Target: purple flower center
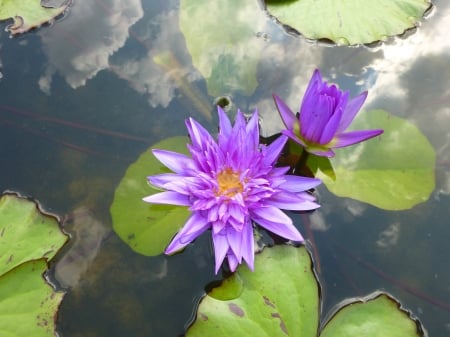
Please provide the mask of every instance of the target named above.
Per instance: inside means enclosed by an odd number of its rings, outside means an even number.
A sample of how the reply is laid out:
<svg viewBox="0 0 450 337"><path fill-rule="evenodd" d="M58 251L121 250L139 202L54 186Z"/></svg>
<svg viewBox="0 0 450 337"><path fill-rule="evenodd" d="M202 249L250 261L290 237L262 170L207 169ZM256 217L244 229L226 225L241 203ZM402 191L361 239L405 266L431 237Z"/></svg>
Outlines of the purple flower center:
<svg viewBox="0 0 450 337"><path fill-rule="evenodd" d="M225 196L231 198L238 193L243 193L244 187L240 179L240 174L234 171L230 168L226 168L217 174L217 179L218 187L216 195Z"/></svg>

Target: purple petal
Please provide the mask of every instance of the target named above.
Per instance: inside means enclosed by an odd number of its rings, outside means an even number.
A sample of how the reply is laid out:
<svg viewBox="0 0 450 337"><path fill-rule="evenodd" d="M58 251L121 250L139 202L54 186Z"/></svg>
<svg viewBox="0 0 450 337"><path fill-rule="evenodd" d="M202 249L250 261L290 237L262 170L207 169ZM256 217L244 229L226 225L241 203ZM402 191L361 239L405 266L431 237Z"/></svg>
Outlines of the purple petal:
<svg viewBox="0 0 450 337"><path fill-rule="evenodd" d="M198 188L199 184L197 181L197 178L193 177L187 177L179 176L175 179L173 179L165 184L163 187L165 190L176 192L185 195L192 194L192 190Z"/></svg>
<svg viewBox="0 0 450 337"><path fill-rule="evenodd" d="M344 147L358 143L377 136L383 133L384 131L380 129L376 129L374 130L359 130L341 134L335 137L335 138L332 142L334 148Z"/></svg>
<svg viewBox="0 0 450 337"><path fill-rule="evenodd" d="M308 152L318 156L329 157L327 158L334 157L335 154L333 150L331 149L327 149L311 148L307 148L307 150Z"/></svg>
<svg viewBox="0 0 450 337"><path fill-rule="evenodd" d="M149 183L154 186L160 188L164 188L164 185L169 182L170 182L179 177L179 175L172 173L167 173L165 174L161 174L147 177Z"/></svg>
<svg viewBox="0 0 450 337"><path fill-rule="evenodd" d="M301 139L291 130L284 129L286 130L282 130L282 134L285 135L302 146L303 147L307 147L307 144Z"/></svg>
<svg viewBox="0 0 450 337"><path fill-rule="evenodd" d="M227 142L230 137L232 130L231 122L230 121L228 117L224 111L220 106L217 107L219 119L219 144L223 143L222 142L222 141Z"/></svg>
<svg viewBox="0 0 450 337"><path fill-rule="evenodd" d="M210 227L209 223L198 213L196 211L187 221L181 230L174 237L169 245L165 250L165 254L169 255L182 249Z"/></svg>
<svg viewBox="0 0 450 337"><path fill-rule="evenodd" d="M326 88L326 82L323 82L321 74L319 69L315 69L306 89L304 96L304 98L309 97L313 96L311 95L316 95L317 92L320 87L325 85Z"/></svg>
<svg viewBox="0 0 450 337"><path fill-rule="evenodd" d="M171 170L176 173L183 173L187 170L196 170L195 164L192 159L185 155L175 152L165 150L157 149L153 149L152 151L155 157L162 163Z"/></svg>
<svg viewBox="0 0 450 337"><path fill-rule="evenodd" d="M201 125L198 122L191 118L189 118L186 122L186 126L188 130L189 135L191 139L192 144L194 148L199 148L203 150L206 149L207 145L211 143L215 143L214 139L212 137L208 131Z"/></svg>
<svg viewBox="0 0 450 337"><path fill-rule="evenodd" d="M314 101L314 102L307 106L302 105L302 111L300 115L300 127L301 135L309 142L321 144L320 141L322 133L334 110L335 104L335 98L327 95L318 95Z"/></svg>
<svg viewBox="0 0 450 337"><path fill-rule="evenodd" d="M215 259L215 273L217 274L218 271L224 259L228 252L229 248L229 246L227 238L225 232L220 233L212 236L213 238L214 251Z"/></svg>
<svg viewBox="0 0 450 337"><path fill-rule="evenodd" d="M274 101L276 106L285 125L287 129L292 130L293 130L295 125L298 121L295 115L287 105L277 95L273 94Z"/></svg>
<svg viewBox="0 0 450 337"><path fill-rule="evenodd" d="M350 100L345 108L339 127L337 131L338 132L340 133L346 130L353 120L365 101L367 97L368 92L366 91L356 97Z"/></svg>
<svg viewBox="0 0 450 337"><path fill-rule="evenodd" d="M258 215L252 217L255 222L269 231L287 239L295 241L304 241L302 236L293 224L291 219L287 216L281 217L277 219L275 216L275 221L272 221L274 216L266 216L266 212L262 212L262 217ZM271 207L264 207L265 209L269 209ZM279 212L284 214L282 211L278 210ZM272 209L278 209L273 207Z"/></svg>
<svg viewBox="0 0 450 337"><path fill-rule="evenodd" d="M236 256L231 252L230 251L227 255L227 258L229 266L231 272L234 272L237 268L237 267L241 261L239 260L237 256ZM217 270L216 273L217 275Z"/></svg>
<svg viewBox="0 0 450 337"><path fill-rule="evenodd" d="M325 127L323 129L322 134L319 141L320 144L328 144L332 140L340 126L342 117L344 113L345 106L347 102L349 93L345 92L339 100L338 104L337 104L331 117L327 122Z"/></svg>
<svg viewBox="0 0 450 337"><path fill-rule="evenodd" d="M238 110L236 115L235 122L233 128L233 134L231 134L231 136L235 135L243 130L245 130L246 126L246 122L244 116L240 110Z"/></svg>
<svg viewBox="0 0 450 337"><path fill-rule="evenodd" d="M150 203L157 204L167 204L183 206L189 206L192 204L191 203L188 196L176 192L168 191L164 191L166 192L157 193L143 198L143 201Z"/></svg>
<svg viewBox="0 0 450 337"><path fill-rule="evenodd" d="M261 206L263 207L258 207L251 210L252 214L251 213L252 218L255 217L261 219L261 218L270 222L277 223L281 223L285 222L288 223L293 221L282 211L279 208L271 206Z"/></svg>
<svg viewBox="0 0 450 337"><path fill-rule="evenodd" d="M259 119L257 110L255 110L255 111L250 119L247 124L246 127L247 138L245 143L249 148L249 150L254 152L258 147L259 143Z"/></svg>
<svg viewBox="0 0 450 337"><path fill-rule="evenodd" d="M268 200L264 204L287 210L296 210L300 211L305 210L311 210L320 207L318 204L312 201L308 200L302 198L301 195L297 195L293 193L285 192L280 192L273 196Z"/></svg>
<svg viewBox="0 0 450 337"><path fill-rule="evenodd" d="M266 148L264 152L264 156L263 163L265 165L272 165L275 163L284 147L288 139L286 135L282 135L279 137L269 145Z"/></svg>
<svg viewBox="0 0 450 337"><path fill-rule="evenodd" d="M286 180L286 181L279 186L280 189L290 192L299 192L308 190L317 186L322 183L320 179L318 179L305 177L290 175L286 175L282 178Z"/></svg>
<svg viewBox="0 0 450 337"><path fill-rule="evenodd" d="M240 264L242 256L241 250L242 246L241 241L242 243L242 232L239 232L228 226L227 231L227 238L229 246L231 250L238 260Z"/></svg>
<svg viewBox="0 0 450 337"><path fill-rule="evenodd" d="M254 248L253 227L251 223L252 222L247 222L244 226L241 234L242 236L241 249L241 253L243 258L246 262L252 272L254 269Z"/></svg>

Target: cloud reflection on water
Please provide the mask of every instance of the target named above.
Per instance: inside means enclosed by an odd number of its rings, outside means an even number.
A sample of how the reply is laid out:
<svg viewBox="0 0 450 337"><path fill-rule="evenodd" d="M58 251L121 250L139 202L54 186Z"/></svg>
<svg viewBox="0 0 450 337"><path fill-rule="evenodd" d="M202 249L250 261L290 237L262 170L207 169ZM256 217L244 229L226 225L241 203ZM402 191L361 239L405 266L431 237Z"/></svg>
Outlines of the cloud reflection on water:
<svg viewBox="0 0 450 337"><path fill-rule="evenodd" d="M39 32L44 46L43 48L48 57L49 64L39 82L40 87L46 94L50 92L52 77L55 71L62 75L70 86L74 89L85 85L87 80L92 78L100 71L109 67L111 56L124 45L129 35L129 28L140 19L144 14L140 0L96 0L91 2L77 1L70 9L69 15L61 22L50 29L46 29Z"/></svg>

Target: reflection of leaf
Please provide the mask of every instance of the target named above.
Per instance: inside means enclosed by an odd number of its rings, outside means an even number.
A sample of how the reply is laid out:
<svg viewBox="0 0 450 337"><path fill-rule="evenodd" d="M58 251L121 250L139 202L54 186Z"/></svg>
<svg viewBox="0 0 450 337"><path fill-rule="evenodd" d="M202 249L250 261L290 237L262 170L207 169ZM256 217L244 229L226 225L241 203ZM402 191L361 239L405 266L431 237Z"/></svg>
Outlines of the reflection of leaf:
<svg viewBox="0 0 450 337"><path fill-rule="evenodd" d="M368 43L384 39L389 36L401 34L408 29L413 28L422 17L424 13L431 5L430 0L321 0L283 1L265 0L268 12L284 24L291 26L306 37L312 39L327 39L341 45Z"/></svg>
<svg viewBox="0 0 450 337"><path fill-rule="evenodd" d="M195 323L187 332L187 337L202 336L272 336L315 336L318 327L319 311L319 291L317 282L311 268L311 259L304 247L297 248L285 245L266 249L255 257L255 271L251 272L247 267L242 265L238 267L238 276L234 276L230 281L221 286L230 292L229 300L220 300L208 295L202 300L199 306ZM242 282L242 291L236 293L236 288L241 288L229 284L236 282ZM225 298L226 291L222 289L220 298Z"/></svg>
<svg viewBox="0 0 450 337"><path fill-rule="evenodd" d="M224 281L221 285L203 298L199 306L195 322L187 331L186 337L206 336L223 337L231 336L310 337L342 337L347 336L382 337L422 337L420 324L409 317L408 313L399 309L399 304L389 296L380 293L366 297L369 300L349 302L336 313L318 335L319 312L319 287L312 268L312 262L305 247L297 248L285 245L265 248L263 252L255 256L255 271L251 272L246 266L239 266L237 272Z"/></svg>
<svg viewBox="0 0 450 337"><path fill-rule="evenodd" d="M53 257L68 238L60 231L56 217L40 213L35 203L11 194L7 194L0 197L0 336L22 336L49 337L55 335L55 317L60 302L64 294L53 290L52 286L46 282L43 275L47 268L47 260Z"/></svg>
<svg viewBox="0 0 450 337"><path fill-rule="evenodd" d="M331 160L337 178L333 180L319 171L317 177L322 179L324 183L331 192L339 196L348 197L369 203L383 209L394 210L408 209L419 203L426 201L435 187L435 152L428 140L414 124L381 110L375 110L360 114L351 126L356 130L361 129L381 128L385 130L380 137L350 147L339 149Z"/></svg>
<svg viewBox="0 0 450 337"><path fill-rule="evenodd" d="M167 168L154 157L149 149L141 155L136 162L130 165L115 192L114 199L110 210L115 232L135 251L142 254L151 256L161 254L174 234L183 226L189 214L188 208L178 206L149 204L142 201L143 197L159 192L147 184L147 176L168 172ZM171 137L156 144L150 148L164 149L188 154L186 145L189 141L187 137Z"/></svg>
<svg viewBox="0 0 450 337"><path fill-rule="evenodd" d="M61 7L55 8L50 8L42 7L39 0L0 0L0 20L6 20L10 18L14 19L14 23L7 27L7 30L14 35L17 34L23 33L39 26L51 20L65 11L69 5L67 0Z"/></svg>
<svg viewBox="0 0 450 337"><path fill-rule="evenodd" d="M192 57L193 64L202 74L206 79L209 95L218 96L231 92L238 91L246 95L252 94L257 85L256 68L261 50L258 44L263 43L256 36L258 20L266 20L264 13L258 10L258 2L254 0L250 1L234 0L193 0L189 1L181 1L180 8L180 28L185 36L187 47Z"/></svg>

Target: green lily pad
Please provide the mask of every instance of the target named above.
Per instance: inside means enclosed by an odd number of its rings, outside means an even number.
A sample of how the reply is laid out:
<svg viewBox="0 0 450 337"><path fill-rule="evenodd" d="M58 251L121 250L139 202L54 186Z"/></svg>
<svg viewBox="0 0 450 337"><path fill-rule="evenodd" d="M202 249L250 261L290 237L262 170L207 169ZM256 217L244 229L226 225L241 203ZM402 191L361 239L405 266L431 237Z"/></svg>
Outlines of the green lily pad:
<svg viewBox="0 0 450 337"><path fill-rule="evenodd" d="M256 255L254 273L243 265L239 266L236 275L202 299L198 309L196 321L187 331L187 337L219 336L265 336L269 337L284 336L316 336L319 322L319 286L312 270L312 264L310 256L304 247L296 248L292 246L282 245L271 248L265 248L261 253ZM228 298L224 300L228 292Z"/></svg>
<svg viewBox="0 0 450 337"><path fill-rule="evenodd" d="M54 216L40 212L36 204L24 198L20 198L14 194L6 194L0 197L0 276L14 268L25 262L42 258L51 259L64 244L67 241L68 237L62 233L58 225L58 221Z"/></svg>
<svg viewBox="0 0 450 337"><path fill-rule="evenodd" d="M361 113L353 123L351 128L356 130L382 128L384 132L380 137L336 151L336 156L330 159L334 172L335 179L326 170L317 172L316 176L321 179L329 190L338 196L347 197L362 201L383 209L392 210L401 210L408 209L428 199L435 187L435 167L436 157L435 150L423 133L412 123L381 110L376 110Z"/></svg>
<svg viewBox="0 0 450 337"><path fill-rule="evenodd" d="M12 18L14 22L6 28L13 35L14 35L26 32L43 24L48 22L63 13L67 9L69 1L67 1L61 6L57 8L49 8L41 6L40 1L38 0L0 0L0 21Z"/></svg>
<svg viewBox="0 0 450 337"><path fill-rule="evenodd" d="M423 330L419 322L412 319L408 312L400 309L400 304L387 294L379 293L372 294L361 300L349 301L336 312L322 330L318 331L320 297L319 286L312 268L312 261L305 247L296 248L288 245L269 247L255 257L255 271L251 272L246 266L240 265L236 271L220 285L203 298L198 307L196 319L187 332L186 337L226 337L230 336L295 337L358 337L362 336L369 337L419 337L423 336Z"/></svg>
<svg viewBox="0 0 450 337"><path fill-rule="evenodd" d="M139 157L136 162L130 165L115 191L114 198L110 211L114 230L122 240L130 246L134 251L147 256L153 256L161 254L174 235L184 224L190 213L186 207L150 204L143 201L142 198L161 191L152 188L147 182L147 176L170 172L167 168L156 159L151 152L151 148L164 149L186 154L188 153L186 145L190 140L186 137L173 137L164 140L152 146Z"/></svg>
<svg viewBox="0 0 450 337"><path fill-rule="evenodd" d="M387 337L414 337L423 336L420 326L416 321L412 320L408 312L401 310L398 302L386 294L377 294L375 297L371 295L359 302L354 302L341 308L331 320L326 325L320 335L320 337L340 337L355 336L376 337L380 336Z"/></svg>
<svg viewBox="0 0 450 337"><path fill-rule="evenodd" d="M63 297L64 292L55 292L52 286L46 282L43 275L47 269L47 261L52 258L68 238L60 231L57 218L51 215L42 213L34 202L21 198L14 194L5 194L0 197L0 335L15 337L27 336L46 337L55 336L55 317L60 303Z"/></svg>
<svg viewBox="0 0 450 337"><path fill-rule="evenodd" d="M0 277L0 336L20 337L24 336L43 337L55 337L55 316L64 293L60 292L55 292L51 285L46 282L43 275L47 268L47 264L45 259L40 259L23 263Z"/></svg>
<svg viewBox="0 0 450 337"><path fill-rule="evenodd" d="M263 42L256 38L258 20L266 20L264 13L258 10L258 2L254 0L250 1L234 0L192 0L188 1L181 1L179 19L181 32L184 34L188 51L192 57L193 64L206 79L208 94L215 97L232 92L239 92L245 95L249 95L253 93L258 84L256 76L257 64L260 58Z"/></svg>
<svg viewBox="0 0 450 337"><path fill-rule="evenodd" d="M402 34L407 30L415 27L426 11L430 8L431 4L429 0L325 0L318 1L314 0L282 1L278 0L266 0L266 7L268 12L279 20L282 24L290 26L309 39L326 39L340 45L366 44L386 39L387 37Z"/></svg>

